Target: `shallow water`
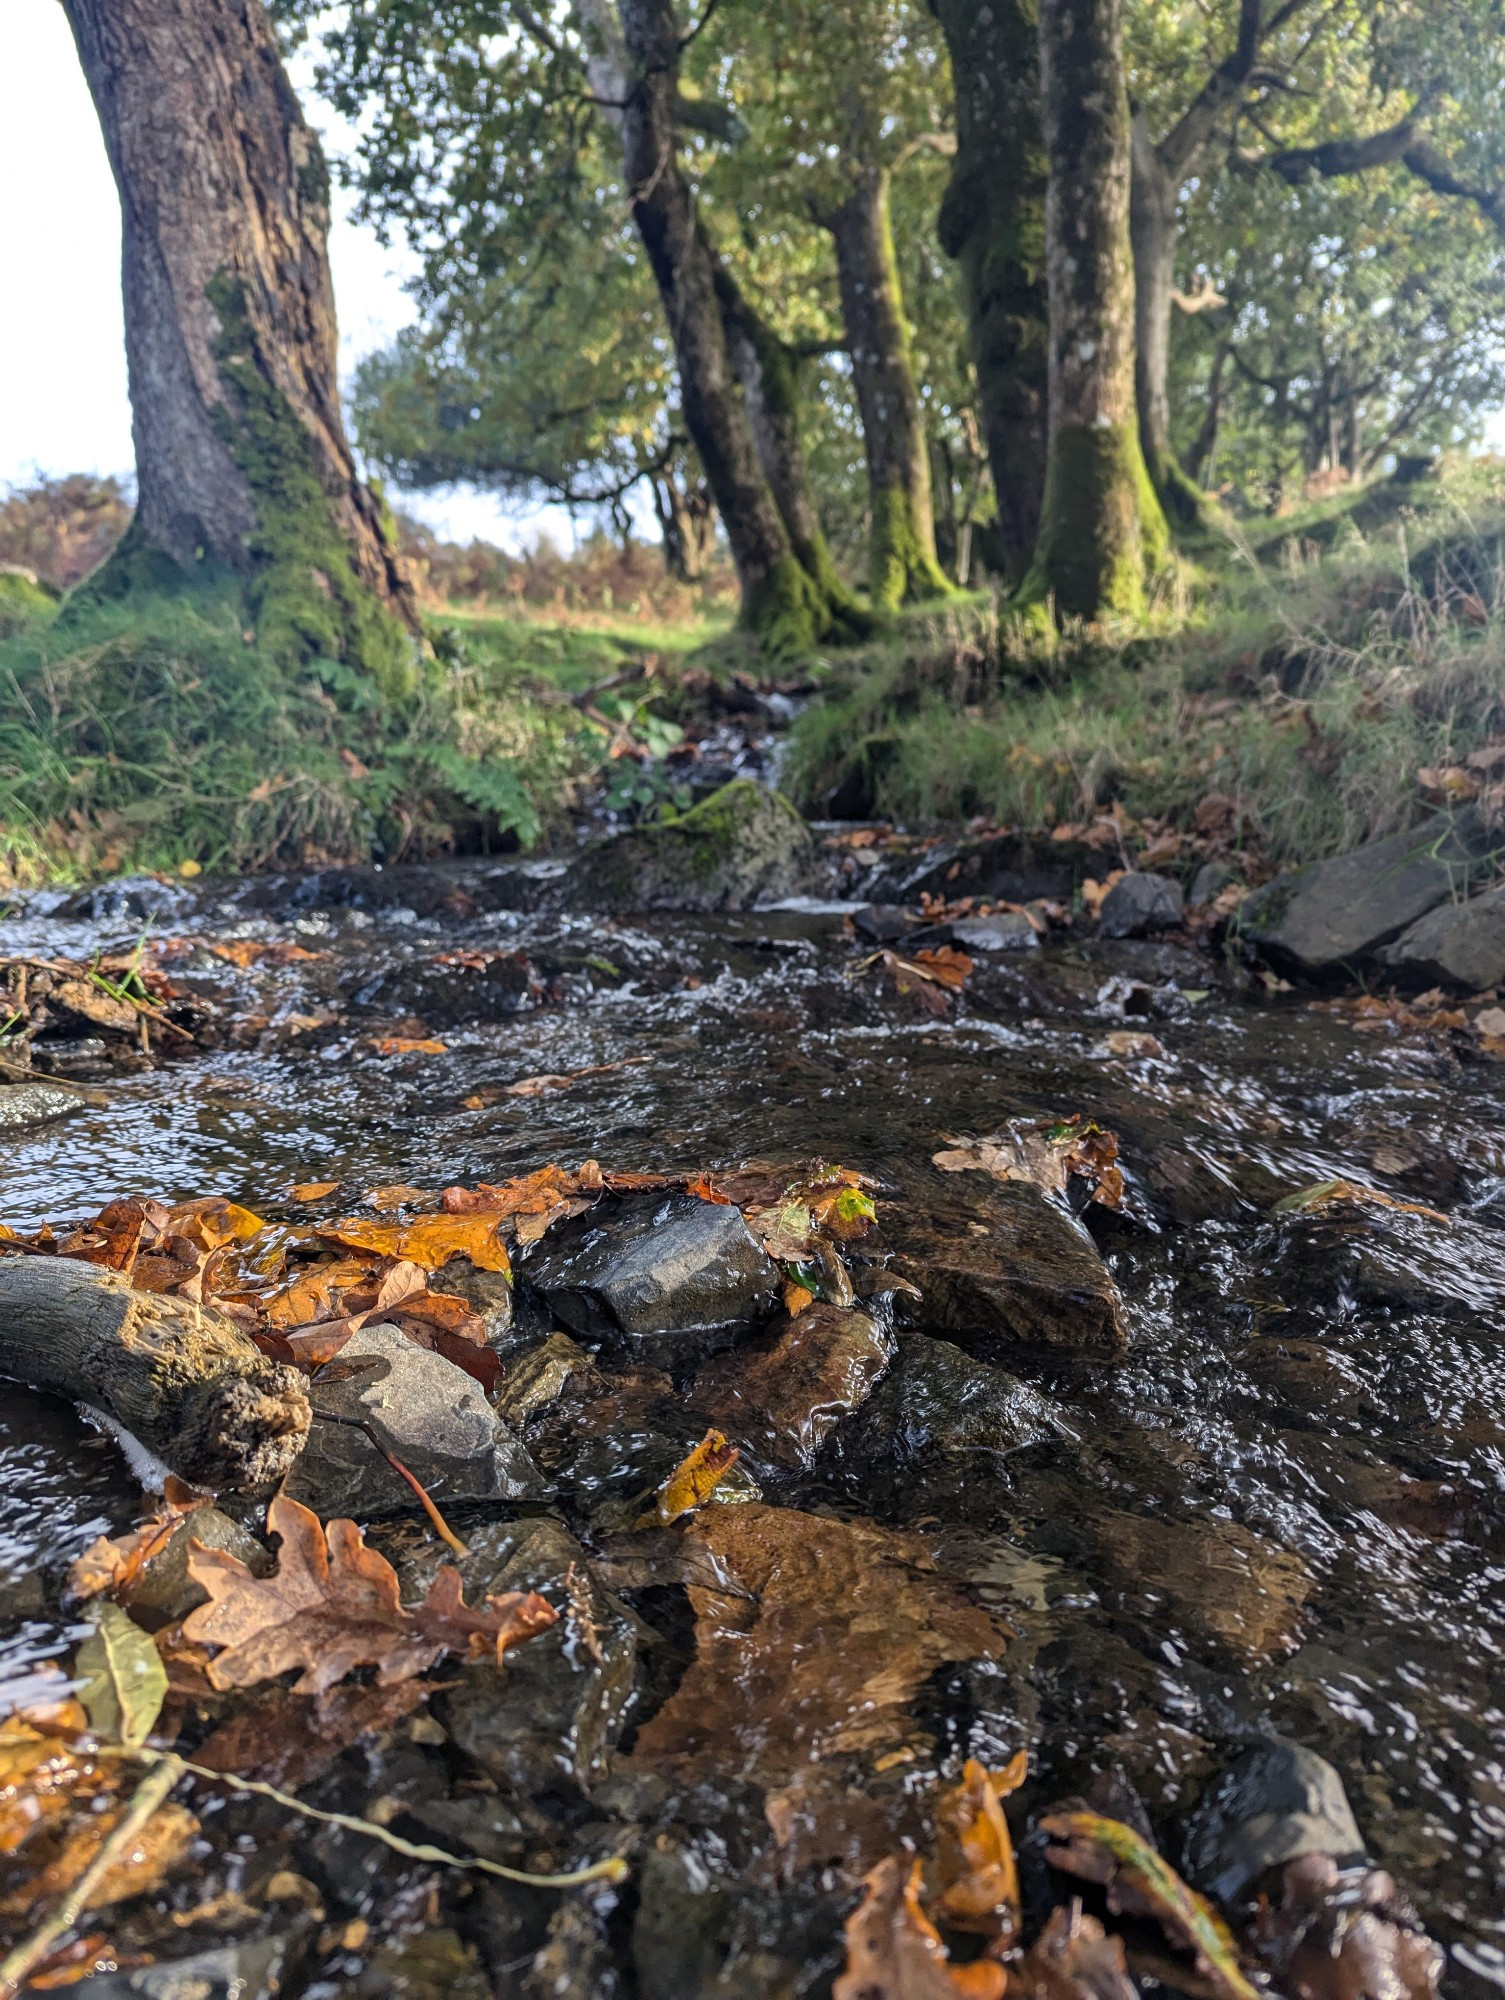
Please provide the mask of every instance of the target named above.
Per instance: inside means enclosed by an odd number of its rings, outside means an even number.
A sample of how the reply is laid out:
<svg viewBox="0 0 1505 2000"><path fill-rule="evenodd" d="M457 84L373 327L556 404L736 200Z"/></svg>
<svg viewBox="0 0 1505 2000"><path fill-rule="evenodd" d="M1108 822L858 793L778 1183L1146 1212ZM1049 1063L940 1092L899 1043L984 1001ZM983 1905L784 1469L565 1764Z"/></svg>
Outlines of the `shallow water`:
<svg viewBox="0 0 1505 2000"><path fill-rule="evenodd" d="M1117 1132L1129 1186L1123 1212L1087 1217L1127 1301L1132 1349L1119 1365L1054 1353L1005 1363L1053 1401L1061 1428L1049 1441L910 1477L836 1449L768 1497L935 1533L973 1590L996 1593L1021 1635L1020 1664L991 1708L976 1684L935 1682L934 1758L1032 1745L1042 1800L1116 1763L1136 1784L1171 1855L1184 1805L1242 1744L1273 1725L1337 1764L1373 1857L1398 1877L1448 1950L1453 1991L1505 1990L1505 1067L1367 1033L1293 995L1259 1005L1209 957L1167 945L1067 945L983 964L947 1019L929 1019L862 961L836 910L611 923L502 909L466 914L293 906L263 915L241 902L172 925L175 934L296 941L319 958L242 973L190 951L168 962L173 978L268 1020L260 1033L137 1073L73 1070L106 1089L109 1103L5 1143L0 1214L13 1228L86 1215L114 1196L224 1194L275 1217L298 1180L462 1184L594 1156L610 1169L732 1168L752 1159L840 1161L881 1178L880 1218L941 1213L959 1186L929 1163L950 1137L1080 1111ZM59 1405L10 1389L0 1396L0 1592L6 1672L70 1643L38 1580L140 1504L117 1449ZM1230 1642L1218 1605L1268 1553L1296 1558L1289 1627L1265 1647ZM1451 1226L1381 1206L1272 1217L1281 1195L1340 1176L1445 1213ZM5 928L4 950L78 954L134 931L31 916ZM469 1001L460 972L433 963L454 950L525 954L529 970ZM444 1055L381 1057L368 1038L421 1024L447 1042ZM520 1076L626 1064L538 1098L501 1095ZM1156 1037L1161 1053L1116 1056L1105 1038L1127 1027Z"/></svg>

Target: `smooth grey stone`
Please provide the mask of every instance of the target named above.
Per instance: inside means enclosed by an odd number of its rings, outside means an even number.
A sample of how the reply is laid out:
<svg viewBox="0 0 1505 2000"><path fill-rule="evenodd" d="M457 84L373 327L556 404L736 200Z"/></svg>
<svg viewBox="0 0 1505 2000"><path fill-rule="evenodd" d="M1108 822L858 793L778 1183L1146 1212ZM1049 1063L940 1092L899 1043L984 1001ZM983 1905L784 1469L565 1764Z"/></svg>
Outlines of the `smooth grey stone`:
<svg viewBox="0 0 1505 2000"><path fill-rule="evenodd" d="M1496 889L1462 903L1447 903L1421 917L1381 954L1382 962L1395 974L1429 984L1443 983L1476 992L1505 983L1505 889Z"/></svg>
<svg viewBox="0 0 1505 2000"><path fill-rule="evenodd" d="M286 1491L327 1518L338 1514L357 1518L411 1511L417 1504L414 1494L361 1431L319 1419L319 1412L366 1420L440 1505L459 1499L514 1499L538 1493L543 1482L525 1449L491 1408L477 1380L442 1356L418 1346L395 1327L379 1324L356 1333L329 1368L336 1379L315 1379L309 1390L315 1414L309 1442L289 1473ZM365 1361L371 1368L354 1372Z"/></svg>
<svg viewBox="0 0 1505 2000"><path fill-rule="evenodd" d="M1100 936L1119 939L1137 937L1178 926L1184 917L1183 893L1179 884L1170 878L1157 874L1134 871L1124 875L1107 894L1101 907L1098 930Z"/></svg>
<svg viewBox="0 0 1505 2000"><path fill-rule="evenodd" d="M1199 866L1186 897L1187 907L1196 908L1213 901L1222 890L1237 880L1237 871L1231 864L1221 861L1208 861Z"/></svg>
<svg viewBox="0 0 1505 2000"><path fill-rule="evenodd" d="M1215 1901L1226 1904L1242 1896L1267 1870L1311 1854L1329 1855L1341 1865L1364 1860L1364 1844L1337 1770L1320 1755L1298 1744L1277 1739L1247 1751L1225 1771L1195 1809L1185 1837L1188 1875Z"/></svg>
<svg viewBox="0 0 1505 2000"><path fill-rule="evenodd" d="M1238 914L1238 934L1280 966L1308 973L1332 972L1363 961L1432 910L1467 893L1472 883L1493 872L1492 855L1498 841L1472 807L1454 816L1438 815L1413 830L1280 876L1245 899Z"/></svg>
<svg viewBox="0 0 1505 2000"><path fill-rule="evenodd" d="M520 1265L527 1279L571 1331L589 1340L626 1340L638 1351L655 1355L709 1335L716 1344L770 1315L779 1295L778 1272L735 1205L711 1203L682 1192L653 1193L600 1202L586 1213L555 1226Z"/></svg>
<svg viewBox="0 0 1505 2000"><path fill-rule="evenodd" d="M952 941L958 947L970 953L985 953L1038 949L1039 937L1034 927L1022 912L1003 912L992 916L956 921L950 925Z"/></svg>

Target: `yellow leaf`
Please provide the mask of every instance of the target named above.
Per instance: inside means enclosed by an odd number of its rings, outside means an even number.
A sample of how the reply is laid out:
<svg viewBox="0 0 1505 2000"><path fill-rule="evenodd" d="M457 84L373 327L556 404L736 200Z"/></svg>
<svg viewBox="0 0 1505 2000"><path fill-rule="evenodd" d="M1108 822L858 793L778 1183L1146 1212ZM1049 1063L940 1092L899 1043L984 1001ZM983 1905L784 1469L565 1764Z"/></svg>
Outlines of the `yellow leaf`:
<svg viewBox="0 0 1505 2000"><path fill-rule="evenodd" d="M419 1216L408 1222L355 1218L319 1230L321 1236L347 1247L414 1262L429 1271L437 1270L454 1257L467 1256L477 1269L508 1274L511 1268L508 1253L497 1232L501 1217L494 1211L477 1210L455 1214L441 1213Z"/></svg>
<svg viewBox="0 0 1505 2000"><path fill-rule="evenodd" d="M654 1510L647 1518L663 1524L671 1523L704 1504L720 1482L738 1461L740 1454L718 1430L711 1429L672 1473L659 1492Z"/></svg>

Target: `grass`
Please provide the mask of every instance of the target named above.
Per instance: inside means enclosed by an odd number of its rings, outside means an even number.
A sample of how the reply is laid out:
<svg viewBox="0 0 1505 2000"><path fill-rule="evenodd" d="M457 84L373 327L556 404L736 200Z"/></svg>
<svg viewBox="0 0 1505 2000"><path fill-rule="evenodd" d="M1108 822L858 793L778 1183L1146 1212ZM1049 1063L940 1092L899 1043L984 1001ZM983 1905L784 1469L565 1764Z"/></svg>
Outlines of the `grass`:
<svg viewBox="0 0 1505 2000"><path fill-rule="evenodd" d="M1116 802L1129 814L1191 827L1198 804L1212 792L1234 800L1244 839L1275 865L1342 850L1411 822L1424 807L1417 770L1451 764L1505 724L1505 466L1474 461L1420 487L1375 486L1277 524L1256 544L1234 532L1213 562L1179 580L1135 632L1067 634L1050 648L985 602L915 619L860 655L826 666L824 696L794 727L786 784L806 811L819 811L840 787L874 814L916 824L972 819L1046 830Z"/></svg>

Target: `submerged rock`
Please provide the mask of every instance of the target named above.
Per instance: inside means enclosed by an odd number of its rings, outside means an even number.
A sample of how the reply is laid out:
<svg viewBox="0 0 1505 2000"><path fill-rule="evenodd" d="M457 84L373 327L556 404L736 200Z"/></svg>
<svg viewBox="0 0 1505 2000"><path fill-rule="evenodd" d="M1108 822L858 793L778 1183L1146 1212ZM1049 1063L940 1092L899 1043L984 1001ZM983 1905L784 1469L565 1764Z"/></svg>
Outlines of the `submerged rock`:
<svg viewBox="0 0 1505 2000"><path fill-rule="evenodd" d="M394 1327L381 1325L360 1330L309 1389L315 1416L308 1443L288 1477L285 1491L327 1518L342 1515L358 1518L411 1511L417 1505L412 1491L361 1430L320 1418L321 1413L366 1421L441 1505L457 1499L517 1498L538 1491L540 1476L524 1448L492 1411L476 1379L440 1355L420 1347Z"/></svg>
<svg viewBox="0 0 1505 2000"><path fill-rule="evenodd" d="M557 1401L574 1373L593 1366L590 1356L566 1334L555 1332L510 1361L496 1404L497 1413L508 1423L521 1429L528 1420Z"/></svg>
<svg viewBox="0 0 1505 2000"><path fill-rule="evenodd" d="M1170 878L1152 873L1134 871L1125 874L1108 893L1101 906L1098 928L1100 937L1117 939L1133 938L1176 927L1182 922L1184 914L1183 893L1179 884Z"/></svg>
<svg viewBox="0 0 1505 2000"><path fill-rule="evenodd" d="M1443 982L1475 992L1505 983L1505 889L1496 889L1463 903L1448 903L1424 915L1381 954L1383 964L1399 977L1429 985Z"/></svg>
<svg viewBox="0 0 1505 2000"><path fill-rule="evenodd" d="M675 819L634 828L584 852L565 877L566 906L600 912L670 909L705 911L746 909L759 902L796 894L810 886L815 864L815 843L802 817L786 799L748 779L737 779Z"/></svg>
<svg viewBox="0 0 1505 2000"><path fill-rule="evenodd" d="M922 1217L902 1214L889 1229L901 1251L894 1268L921 1288L923 1298L913 1314L922 1327L951 1333L961 1348L988 1358L998 1347L1022 1344L1114 1358L1127 1348L1127 1335L1118 1288L1086 1230L1030 1183L993 1181L981 1194L959 1194Z"/></svg>
<svg viewBox="0 0 1505 2000"><path fill-rule="evenodd" d="M130 1587L130 1615L149 1630L176 1622L207 1600L207 1593L188 1573L188 1557L194 1544L224 1550L241 1560L257 1576L268 1574L273 1566L269 1553L250 1531L214 1507L197 1507L187 1514L162 1548L142 1568Z"/></svg>
<svg viewBox="0 0 1505 2000"><path fill-rule="evenodd" d="M854 1443L854 1463L866 1448L906 1462L974 1453L1005 1454L1060 1434L1067 1428L1049 1400L1007 1371L972 1357L950 1342L908 1331L900 1336L895 1364L866 1407Z"/></svg>
<svg viewBox="0 0 1505 2000"><path fill-rule="evenodd" d="M1161 1619L1167 1603L1173 1620L1247 1658L1290 1652L1300 1640L1301 1608L1316 1586L1313 1576L1297 1555L1233 1522L1217 1520L1182 1522L1106 1510L1093 1516L1088 1525L1109 1580L1131 1604L1145 1600L1158 1607Z"/></svg>
<svg viewBox="0 0 1505 2000"><path fill-rule="evenodd" d="M1186 1866L1191 1879L1217 1902L1227 1904L1240 1898L1268 1869L1316 1853L1349 1865L1363 1861L1365 1848L1337 1770L1321 1756L1299 1744L1276 1740L1246 1751L1222 1775L1196 1807L1186 1834Z"/></svg>
<svg viewBox="0 0 1505 2000"><path fill-rule="evenodd" d="M80 1110L84 1102L77 1093L41 1081L0 1084L0 1131L14 1131L49 1123Z"/></svg>
<svg viewBox="0 0 1505 2000"><path fill-rule="evenodd" d="M68 1991L95 2000L271 2000L292 1988L287 1983L309 1942L305 1930L249 1939L140 1967L98 1974L69 1986Z"/></svg>
<svg viewBox="0 0 1505 2000"><path fill-rule="evenodd" d="M830 1431L863 1404L886 1369L894 1351L894 1337L863 1311L817 1304L775 1328L771 1337L752 1352L742 1351L713 1360L696 1378L693 1398L730 1437L784 1463L810 1468Z"/></svg>
<svg viewBox="0 0 1505 2000"><path fill-rule="evenodd" d="M950 926L953 944L970 953L985 954L1012 951L1030 951L1039 948L1039 935L1023 911L1005 911L990 916L960 920Z"/></svg>
<svg viewBox="0 0 1505 2000"><path fill-rule="evenodd" d="M602 1201L584 1214L555 1226L520 1264L523 1272L560 1320L576 1334L594 1340L626 1341L634 1350L658 1360L685 1349L722 1344L769 1315L778 1297L778 1272L735 1205L708 1202L682 1192L654 1193Z"/></svg>
<svg viewBox="0 0 1505 2000"><path fill-rule="evenodd" d="M1416 828L1343 855L1280 876L1245 899L1238 914L1238 934L1280 966L1311 974L1333 972L1364 961L1427 913L1467 891L1471 882L1493 870L1487 858L1495 842L1476 811L1469 809L1452 817L1439 815Z"/></svg>

